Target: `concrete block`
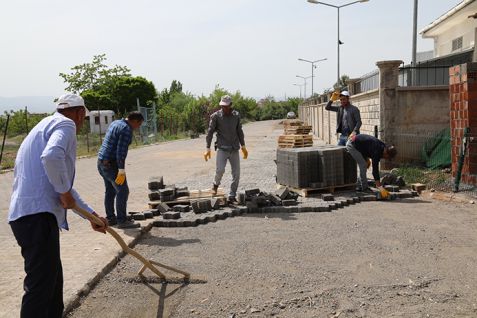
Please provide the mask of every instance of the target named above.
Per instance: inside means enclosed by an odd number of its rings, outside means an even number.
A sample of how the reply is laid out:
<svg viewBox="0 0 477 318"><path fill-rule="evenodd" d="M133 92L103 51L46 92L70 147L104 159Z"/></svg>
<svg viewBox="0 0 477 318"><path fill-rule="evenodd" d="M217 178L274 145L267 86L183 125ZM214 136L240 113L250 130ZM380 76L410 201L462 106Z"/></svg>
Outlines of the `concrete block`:
<svg viewBox="0 0 477 318"><path fill-rule="evenodd" d="M279 198L283 200L286 199L289 193L289 189L285 187L286 188L281 188L276 191L275 193Z"/></svg>
<svg viewBox="0 0 477 318"><path fill-rule="evenodd" d="M247 201L246 203L246 207L249 209L257 209L258 207L257 203L253 201Z"/></svg>
<svg viewBox="0 0 477 318"><path fill-rule="evenodd" d="M245 205L246 200L246 196L245 193L239 193L238 196L238 204L241 205Z"/></svg>
<svg viewBox="0 0 477 318"><path fill-rule="evenodd" d="M393 185L387 185L383 187L389 192L399 192L400 190L399 186Z"/></svg>
<svg viewBox="0 0 477 318"><path fill-rule="evenodd" d="M250 197L255 196L260 194L260 190L257 188L253 189L245 190L245 193L246 197Z"/></svg>
<svg viewBox="0 0 477 318"><path fill-rule="evenodd" d="M413 183L415 184L411 184L412 191L413 190L417 192L417 193L421 193L422 191L426 189L426 185L421 183Z"/></svg>
<svg viewBox="0 0 477 318"><path fill-rule="evenodd" d="M195 219L190 219L188 220L184 220L184 227L190 227L197 226L197 220Z"/></svg>
<svg viewBox="0 0 477 318"><path fill-rule="evenodd" d="M148 189L151 190L156 190L163 189L164 187L163 177L161 176L157 176L159 177L151 177L149 180L148 185Z"/></svg>
<svg viewBox="0 0 477 318"><path fill-rule="evenodd" d="M144 211L143 214L146 219L149 219L154 217L154 215L152 211Z"/></svg>
<svg viewBox="0 0 477 318"><path fill-rule="evenodd" d="M258 207L263 207L268 205L269 203L269 202L265 196L260 195L258 196L252 197L252 199L251 201L255 203Z"/></svg>
<svg viewBox="0 0 477 318"><path fill-rule="evenodd" d="M207 222L207 223L216 222L218 219L217 215L213 214L209 214L211 215L206 215L205 218Z"/></svg>
<svg viewBox="0 0 477 318"><path fill-rule="evenodd" d="M180 212L167 212L163 214L163 218L168 220L173 219L179 219L181 216Z"/></svg>
<svg viewBox="0 0 477 318"><path fill-rule="evenodd" d="M282 200L277 196L273 194L269 194L268 196L267 194L267 198L270 202L271 203L276 206L278 206L282 205Z"/></svg>
<svg viewBox="0 0 477 318"><path fill-rule="evenodd" d="M211 201L211 205L212 209L216 210L220 208L220 203L219 199L215 198L213 198L209 201Z"/></svg>
<svg viewBox="0 0 477 318"><path fill-rule="evenodd" d="M248 212L248 208L246 207L240 207L239 209L238 207L239 213L239 215L246 214Z"/></svg>
<svg viewBox="0 0 477 318"><path fill-rule="evenodd" d="M132 215L133 219L136 220L145 220L146 218L144 214L142 213L136 213Z"/></svg>
<svg viewBox="0 0 477 318"><path fill-rule="evenodd" d="M163 214L169 211L170 209L170 207L166 204L162 202L160 202L157 206L157 210L161 213L159 214Z"/></svg>
<svg viewBox="0 0 477 318"><path fill-rule="evenodd" d="M412 192L407 190L405 191L399 192L398 194L399 198L412 198L413 196Z"/></svg>
<svg viewBox="0 0 477 318"><path fill-rule="evenodd" d="M371 195L365 195L361 197L362 201L376 201L377 199L376 195L372 194L373 195L369 194Z"/></svg>
<svg viewBox="0 0 477 318"><path fill-rule="evenodd" d="M201 216L202 217L198 217L196 220L197 224L199 225L203 224L202 225L207 223L207 222L206 218Z"/></svg>
<svg viewBox="0 0 477 318"><path fill-rule="evenodd" d="M179 219L180 220L176 220L175 222L177 227L184 227L184 221Z"/></svg>
<svg viewBox="0 0 477 318"><path fill-rule="evenodd" d="M157 191L153 191L148 194L148 197L151 202L152 201L159 201L161 197L160 193Z"/></svg>
<svg viewBox="0 0 477 318"><path fill-rule="evenodd" d="M190 207L189 205L179 204L180 205L176 205L173 207L173 211L178 212L188 212L190 211Z"/></svg>
<svg viewBox="0 0 477 318"><path fill-rule="evenodd" d="M167 220L166 223L167 223L167 227L177 227L177 220Z"/></svg>
<svg viewBox="0 0 477 318"><path fill-rule="evenodd" d="M324 201L334 201L334 197L333 194L326 193L328 194L323 194L321 195L321 199Z"/></svg>
<svg viewBox="0 0 477 318"><path fill-rule="evenodd" d="M294 206L298 204L297 201L293 200L294 199L290 200L289 199L285 200L282 200L282 205L285 206Z"/></svg>

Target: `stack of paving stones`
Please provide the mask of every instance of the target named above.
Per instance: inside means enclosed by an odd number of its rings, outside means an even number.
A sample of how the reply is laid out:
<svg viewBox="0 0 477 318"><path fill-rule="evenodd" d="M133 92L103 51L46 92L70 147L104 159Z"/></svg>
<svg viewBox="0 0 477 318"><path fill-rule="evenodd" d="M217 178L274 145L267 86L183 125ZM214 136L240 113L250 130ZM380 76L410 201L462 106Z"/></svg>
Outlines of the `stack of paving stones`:
<svg viewBox="0 0 477 318"><path fill-rule="evenodd" d="M148 188L150 191L149 195L149 200L153 201L157 201L160 200L160 195L159 190L163 189L165 188L163 179L162 175L158 177L151 177L148 182Z"/></svg>

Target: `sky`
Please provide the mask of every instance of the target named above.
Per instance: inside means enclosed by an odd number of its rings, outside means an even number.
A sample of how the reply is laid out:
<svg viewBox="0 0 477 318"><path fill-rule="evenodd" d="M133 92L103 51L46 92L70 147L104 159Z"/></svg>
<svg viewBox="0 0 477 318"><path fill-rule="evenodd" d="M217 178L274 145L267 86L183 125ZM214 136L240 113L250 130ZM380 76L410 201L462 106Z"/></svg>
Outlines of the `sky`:
<svg viewBox="0 0 477 318"><path fill-rule="evenodd" d="M217 84L231 92L240 91L243 95L257 99L271 95L278 99L300 95L299 87L292 84L302 84L303 80L297 76L311 76L311 65L297 59L316 60L326 58L315 70L314 91L319 93L332 86L337 77L337 9L326 6L309 3L305 0L184 0L180 1L164 0L17 0L3 2L0 7L0 97L35 96L60 96L66 86L58 75L76 65L91 61L94 55L106 53L108 65L123 65L130 68L133 75L145 77L153 82L159 91L170 86L172 79L182 82L184 90L195 95L209 95ZM411 59L412 39L413 0L371 0L345 7L340 10L341 55L340 62L341 73L357 78L376 69L376 60L402 60L409 64ZM460 0L419 0L418 31L460 2ZM418 37L417 51L432 50L434 41ZM342 5L352 1L323 0L334 5ZM8 109L24 107L12 101ZM312 91L308 80L307 95Z"/></svg>

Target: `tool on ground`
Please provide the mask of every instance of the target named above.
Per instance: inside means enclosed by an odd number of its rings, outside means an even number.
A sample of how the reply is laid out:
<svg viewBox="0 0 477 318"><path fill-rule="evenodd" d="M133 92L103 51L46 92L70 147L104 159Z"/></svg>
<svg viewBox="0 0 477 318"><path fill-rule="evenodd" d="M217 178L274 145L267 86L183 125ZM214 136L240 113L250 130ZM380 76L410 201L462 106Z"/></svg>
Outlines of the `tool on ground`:
<svg viewBox="0 0 477 318"><path fill-rule="evenodd" d="M379 194L381 199L386 199L390 197L390 193L382 186L380 186L379 188L378 186Z"/></svg>
<svg viewBox="0 0 477 318"><path fill-rule="evenodd" d="M105 230L113 236L125 252L136 258L143 263L143 267L139 270L138 275L143 276L142 272L143 273L147 268L160 277L161 281L169 280L166 277L155 265L166 269L183 275L183 281L190 281L190 273L147 259L137 252L130 248L116 231L113 228L109 227ZM74 211L83 217L96 224L101 225L104 223L97 217L89 213L76 205L73 209Z"/></svg>

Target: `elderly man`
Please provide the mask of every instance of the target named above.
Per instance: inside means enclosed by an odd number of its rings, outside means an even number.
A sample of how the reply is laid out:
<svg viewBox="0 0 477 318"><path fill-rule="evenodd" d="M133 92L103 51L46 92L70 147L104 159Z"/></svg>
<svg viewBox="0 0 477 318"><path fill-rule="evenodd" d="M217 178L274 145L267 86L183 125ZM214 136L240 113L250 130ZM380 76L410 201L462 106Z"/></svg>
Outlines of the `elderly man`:
<svg viewBox="0 0 477 318"><path fill-rule="evenodd" d="M216 194L225 170L227 161L230 162L232 174L232 181L228 198L228 202L232 204L236 202L236 195L239 183L240 175L240 158L238 150L241 148L244 160L248 158L248 152L245 146L244 135L242 128L239 112L232 109L232 100L230 96L226 95L221 98L220 105L222 108L211 115L206 140L206 151L204 155L205 160L211 159L211 144L214 132L217 132L217 148L216 171L212 192Z"/></svg>
<svg viewBox="0 0 477 318"><path fill-rule="evenodd" d="M83 123L87 110L81 97L74 94L65 94L58 99L57 112L43 119L32 129L19 148L15 163L13 190L9 210L8 220L22 253L26 275L24 282L24 293L21 309L21 317L62 317L64 307L63 300L63 275L60 254L59 227L68 231L67 215L66 210L78 206L97 216L93 209L84 202L73 188L76 154L76 135ZM93 230L105 233L107 221L102 217L103 227L92 224Z"/></svg>
<svg viewBox="0 0 477 318"><path fill-rule="evenodd" d="M349 100L350 96L349 91L343 91L340 93L335 91L332 95L325 108L326 110L331 111L337 112L337 124L336 133L340 134L338 145L345 146L347 140L350 136L359 134L359 130L362 124L359 109L355 106L351 104ZM338 100L339 97L340 102L341 106L333 106L332 103Z"/></svg>
<svg viewBox="0 0 477 318"><path fill-rule="evenodd" d="M128 184L126 179L125 162L128 153L128 149L133 137L133 130L137 129L142 125L144 118L140 112L135 111L128 114L127 118L113 121L109 127L98 154L98 161L97 166L99 174L102 176L105 186L105 197L104 202L107 219L110 225L116 225L120 228L139 228L140 224L127 219L127 203L129 192ZM116 202L116 209L117 217L115 213L115 200Z"/></svg>

